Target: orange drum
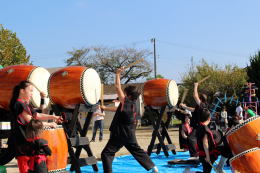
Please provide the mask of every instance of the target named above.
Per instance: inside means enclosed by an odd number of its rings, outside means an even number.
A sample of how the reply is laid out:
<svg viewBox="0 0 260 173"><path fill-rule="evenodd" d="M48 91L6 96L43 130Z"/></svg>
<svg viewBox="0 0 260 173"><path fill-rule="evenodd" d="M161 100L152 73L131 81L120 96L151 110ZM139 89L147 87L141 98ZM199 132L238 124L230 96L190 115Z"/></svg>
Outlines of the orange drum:
<svg viewBox="0 0 260 173"><path fill-rule="evenodd" d="M58 172L65 171L67 165L68 151L67 139L66 138L65 133L61 125L58 125L57 128L49 128L45 127L40 137L48 141L48 145L51 149L52 153L52 155L47 157L47 161L48 171L51 172Z"/></svg>
<svg viewBox="0 0 260 173"><path fill-rule="evenodd" d="M153 79L155 80L150 80L146 82L145 82L143 90L144 103L149 106L163 106L168 105L171 107L175 106L177 104L179 95L178 90L178 88L176 83L174 80L162 79Z"/></svg>
<svg viewBox="0 0 260 173"><path fill-rule="evenodd" d="M255 173L260 172L260 148L254 148L247 150L237 155L230 159L230 164L232 168L232 170L237 171L241 173Z"/></svg>
<svg viewBox="0 0 260 173"><path fill-rule="evenodd" d="M0 69L0 107L4 109L8 109L9 107L9 103L12 96L12 92L14 87L22 81L24 80L28 80L34 83L39 89L47 94L47 88L48 80L50 76L50 73L45 69L44 68L30 65L16 65L14 66L9 66L2 69ZM41 99L39 91L34 88L32 100L31 99L32 103L35 107L40 107L40 101ZM48 97L45 100L45 104L48 105L49 101Z"/></svg>
<svg viewBox="0 0 260 173"><path fill-rule="evenodd" d="M260 141L258 138L258 134L260 134L260 118L259 116L255 116L246 120L242 123L237 125L227 132L226 137L227 135L227 140L232 151L234 155L238 154L246 150L257 147L260 147Z"/></svg>
<svg viewBox="0 0 260 173"><path fill-rule="evenodd" d="M52 102L54 104L60 105L66 108L71 108L71 109L75 108L75 105L80 104L94 105L99 101L101 94L101 81L98 74L94 69L81 66L70 66L59 70L53 73L49 79L48 88L49 95Z"/></svg>

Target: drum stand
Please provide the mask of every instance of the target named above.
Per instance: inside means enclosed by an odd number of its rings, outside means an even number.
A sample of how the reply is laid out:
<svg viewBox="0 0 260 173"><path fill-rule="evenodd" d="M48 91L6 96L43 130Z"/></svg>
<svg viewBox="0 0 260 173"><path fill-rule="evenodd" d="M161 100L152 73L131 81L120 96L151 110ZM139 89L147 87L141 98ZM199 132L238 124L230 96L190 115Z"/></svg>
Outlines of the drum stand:
<svg viewBox="0 0 260 173"><path fill-rule="evenodd" d="M55 114L58 115L64 115L64 113L67 115L71 115L71 117L62 117L65 121L69 120L68 124L67 122L63 123L63 127L66 134L68 146L68 150L70 157L69 161L71 164L70 171L74 171L74 169L76 173L81 173L80 167L83 166L88 165L92 165L92 167L94 171L98 171L97 161L95 156L93 156L93 154L89 144L90 144L88 137L86 135L91 121L92 115L91 108L87 109L85 105L76 105L75 109L68 109L61 107L57 105L53 105L52 108ZM84 123L83 128L82 127L78 119L78 116L80 112L88 112L88 114ZM80 158L80 154L83 148L84 149L85 149L89 157L85 158ZM76 151L73 150L73 147L76 148Z"/></svg>
<svg viewBox="0 0 260 173"><path fill-rule="evenodd" d="M166 106L163 106L157 114L158 119L157 120L153 122L153 129L152 138L147 150L148 151L148 155L151 155L153 149L157 149L157 152L155 153L159 154L162 148L164 153L167 158L169 155L168 151L171 150L173 154L176 154L175 148L176 150L176 148L174 144L172 144L172 142L169 136L167 129L170 123L171 118L171 114L167 116L167 121L164 123L162 120L163 114L165 110ZM168 142L168 146L164 144L164 139L166 138ZM157 136L159 141L159 143L158 144L154 144ZM162 127L161 131L160 128L160 127Z"/></svg>

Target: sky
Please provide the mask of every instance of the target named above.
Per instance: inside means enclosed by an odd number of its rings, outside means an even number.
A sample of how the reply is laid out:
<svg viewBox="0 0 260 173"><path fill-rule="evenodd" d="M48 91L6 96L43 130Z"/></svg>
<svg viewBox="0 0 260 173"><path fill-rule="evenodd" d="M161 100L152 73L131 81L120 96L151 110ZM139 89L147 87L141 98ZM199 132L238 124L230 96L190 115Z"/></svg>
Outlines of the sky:
<svg viewBox="0 0 260 173"><path fill-rule="evenodd" d="M206 60L209 64L217 64L222 67L228 64L246 67L249 63L249 57L255 54L260 49L260 21L259 23L260 12L259 8L260 4L260 0L159 0L42 0L10 0L6 1L2 0L0 4L0 22L5 28L15 32L29 54L34 65L40 66L45 68L66 66L65 61L69 56L67 52L76 49L92 46L106 46L112 48L120 48L131 47L153 51L153 45L150 40L155 37L156 42L157 68L157 72L166 78L180 82L183 75L188 72L191 62L191 57L198 65L202 58ZM147 58L153 64L153 55Z"/></svg>

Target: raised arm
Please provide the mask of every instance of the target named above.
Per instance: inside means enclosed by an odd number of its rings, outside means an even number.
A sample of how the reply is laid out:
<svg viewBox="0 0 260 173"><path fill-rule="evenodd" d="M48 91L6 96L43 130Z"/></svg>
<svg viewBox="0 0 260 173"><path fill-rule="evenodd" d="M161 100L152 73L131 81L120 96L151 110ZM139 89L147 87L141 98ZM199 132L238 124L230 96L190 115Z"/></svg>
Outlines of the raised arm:
<svg viewBox="0 0 260 173"><path fill-rule="evenodd" d="M122 101L123 103L124 98L125 100L125 95L121 87L121 81L120 76L121 78L121 74L124 70L124 67L119 68L116 72L115 83L116 92L117 90L118 97L121 103Z"/></svg>
<svg viewBox="0 0 260 173"><path fill-rule="evenodd" d="M197 83L194 83L194 90L193 95L194 99L198 106L199 104L200 106L201 101L199 97L198 91L198 87L199 83L195 82Z"/></svg>

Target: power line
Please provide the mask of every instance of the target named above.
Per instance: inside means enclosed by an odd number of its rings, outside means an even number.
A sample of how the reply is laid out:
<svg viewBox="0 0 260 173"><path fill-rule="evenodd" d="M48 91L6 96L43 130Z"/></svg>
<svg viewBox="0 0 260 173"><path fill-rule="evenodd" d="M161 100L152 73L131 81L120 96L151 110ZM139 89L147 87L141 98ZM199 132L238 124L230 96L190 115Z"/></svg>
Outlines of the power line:
<svg viewBox="0 0 260 173"><path fill-rule="evenodd" d="M181 47L183 48L196 50L208 52L212 53L225 55L236 56L249 56L247 55L243 55L238 53L223 51L213 49L209 49L195 46L189 45L187 45L176 43L171 42L167 41L162 41L158 40L160 41L157 40L158 42L169 45L177 47Z"/></svg>

